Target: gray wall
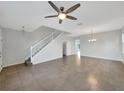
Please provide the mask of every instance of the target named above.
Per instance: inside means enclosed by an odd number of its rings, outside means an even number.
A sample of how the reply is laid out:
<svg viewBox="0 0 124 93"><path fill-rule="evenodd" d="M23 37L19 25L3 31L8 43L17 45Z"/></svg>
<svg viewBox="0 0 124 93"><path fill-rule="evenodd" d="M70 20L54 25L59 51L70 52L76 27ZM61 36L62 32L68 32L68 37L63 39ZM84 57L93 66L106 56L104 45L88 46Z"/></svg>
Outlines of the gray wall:
<svg viewBox="0 0 124 93"><path fill-rule="evenodd" d="M122 39L121 31L119 30L117 31L103 32L99 33L95 33L94 36L97 40L95 43L89 43L88 40L90 35L86 35L80 36L81 48L81 56L85 56L94 57L108 59L117 60L122 61L122 43L121 45L122 40L121 37Z"/></svg>
<svg viewBox="0 0 124 93"><path fill-rule="evenodd" d="M3 45L3 65L4 67L7 66L13 65L21 63L24 63L24 61L29 54L30 53L30 49L29 51L31 45L43 38L45 37L53 31L54 31L56 30L45 27L40 27L40 28L33 32L28 32L18 31L10 29L5 29L7 28L2 29Z"/></svg>

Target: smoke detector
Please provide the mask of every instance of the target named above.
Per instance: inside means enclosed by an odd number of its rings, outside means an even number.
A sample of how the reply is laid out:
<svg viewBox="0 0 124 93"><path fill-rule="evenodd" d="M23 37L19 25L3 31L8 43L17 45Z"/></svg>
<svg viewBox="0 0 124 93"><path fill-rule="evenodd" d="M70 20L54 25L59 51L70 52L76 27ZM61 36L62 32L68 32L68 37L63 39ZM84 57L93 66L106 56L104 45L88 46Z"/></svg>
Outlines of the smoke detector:
<svg viewBox="0 0 124 93"><path fill-rule="evenodd" d="M82 22L80 22L76 24L78 25L76 26L81 26L82 24Z"/></svg>

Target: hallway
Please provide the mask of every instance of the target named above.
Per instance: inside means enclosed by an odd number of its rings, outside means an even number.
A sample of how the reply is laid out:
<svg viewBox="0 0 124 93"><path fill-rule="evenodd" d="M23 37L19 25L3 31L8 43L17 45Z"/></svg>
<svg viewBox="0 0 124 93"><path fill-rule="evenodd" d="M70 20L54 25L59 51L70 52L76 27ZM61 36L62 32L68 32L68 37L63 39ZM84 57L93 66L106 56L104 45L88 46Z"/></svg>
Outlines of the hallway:
<svg viewBox="0 0 124 93"><path fill-rule="evenodd" d="M115 61L106 60L93 58L83 57L79 58L78 56L72 55L73 56L64 57L64 59L57 59L50 62L47 62L39 64L32 66L26 66L23 64L18 65L5 68L3 70L0 74L0 90L13 90L17 91L18 90L25 91L30 90L37 91L41 90L46 91L46 90L51 91L61 90L62 91L67 90L67 91L71 90L75 91L80 90L113 90L111 91L118 90L124 90L124 66L121 62Z"/></svg>

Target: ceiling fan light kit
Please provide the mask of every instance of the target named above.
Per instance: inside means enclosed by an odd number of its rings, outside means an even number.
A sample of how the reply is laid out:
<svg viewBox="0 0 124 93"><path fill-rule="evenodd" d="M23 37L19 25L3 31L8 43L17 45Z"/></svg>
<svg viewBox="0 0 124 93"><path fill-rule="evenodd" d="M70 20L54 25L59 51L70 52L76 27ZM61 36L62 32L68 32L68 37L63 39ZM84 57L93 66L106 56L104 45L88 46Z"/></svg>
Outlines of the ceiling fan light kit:
<svg viewBox="0 0 124 93"><path fill-rule="evenodd" d="M58 16L58 18L62 20L66 18L66 14L62 13L61 12Z"/></svg>
<svg viewBox="0 0 124 93"><path fill-rule="evenodd" d="M72 12L78 8L79 6L80 8L80 4L79 3L71 7L65 11L64 12L64 7L62 7L58 8L53 2L49 1L48 2L53 9L59 14L57 15L46 16L45 18L49 18L58 17L59 21L59 24L61 24L64 19L67 18L72 20L76 20L78 19L74 17L69 15L68 14Z"/></svg>

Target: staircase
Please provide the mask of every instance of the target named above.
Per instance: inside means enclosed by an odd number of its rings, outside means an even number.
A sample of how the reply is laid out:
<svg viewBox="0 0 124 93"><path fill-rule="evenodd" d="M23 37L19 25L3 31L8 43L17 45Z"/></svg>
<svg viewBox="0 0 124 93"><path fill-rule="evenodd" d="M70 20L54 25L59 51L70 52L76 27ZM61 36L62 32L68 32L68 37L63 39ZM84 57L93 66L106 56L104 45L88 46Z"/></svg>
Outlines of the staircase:
<svg viewBox="0 0 124 93"><path fill-rule="evenodd" d="M32 64L32 58L36 55L44 48L58 36L61 34L62 34L62 32L58 32L57 31L53 32L47 36L43 39L40 40L36 43L30 47L30 58Z"/></svg>

